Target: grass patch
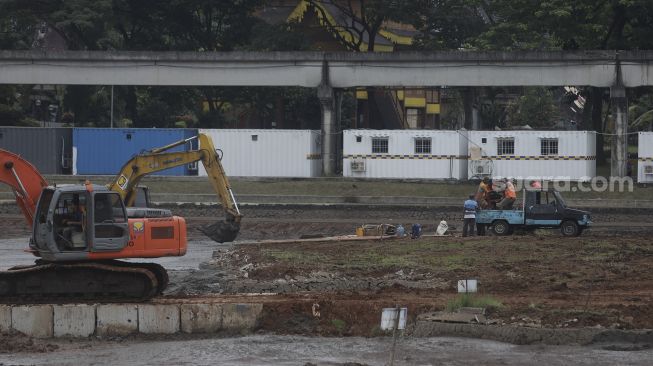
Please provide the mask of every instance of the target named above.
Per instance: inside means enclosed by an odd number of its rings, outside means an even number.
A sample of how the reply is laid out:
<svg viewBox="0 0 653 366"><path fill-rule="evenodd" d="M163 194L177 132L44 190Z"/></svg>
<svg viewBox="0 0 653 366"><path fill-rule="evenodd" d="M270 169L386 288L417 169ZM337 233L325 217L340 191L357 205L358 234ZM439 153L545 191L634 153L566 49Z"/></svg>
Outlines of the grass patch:
<svg viewBox="0 0 653 366"><path fill-rule="evenodd" d="M337 332L342 333L344 332L346 326L346 322L342 320L338 319L332 319L331 321L331 325L335 328Z"/></svg>
<svg viewBox="0 0 653 366"><path fill-rule="evenodd" d="M331 267L338 270L379 271L415 270L419 271L454 270L477 266L484 261L477 254L482 244L462 246L458 240L439 239L438 242L423 240L402 243L396 242L367 246L361 249L360 244L337 246L331 251L316 246L314 251L306 248L301 250L286 248L261 248L261 254L265 261L296 266Z"/></svg>
<svg viewBox="0 0 653 366"><path fill-rule="evenodd" d="M354 180L346 178L336 179L312 179L286 180L282 179L260 180L232 177L230 182L236 196L241 194L286 195L345 196L349 197L372 196L444 197L459 197L461 201L476 190L477 184L465 181L453 184L444 182L437 182L426 180L412 180L408 181L388 180ZM207 177L145 177L142 182L149 187L152 193L193 193L214 194ZM653 188L635 186L633 192L563 192L563 196L570 199L587 199L592 198L615 199L644 199L653 200ZM85 176L75 176L59 177L48 177L49 183L84 183ZM98 184L106 184L111 181L111 175L93 180ZM10 187L0 187L0 191L9 191Z"/></svg>
<svg viewBox="0 0 653 366"><path fill-rule="evenodd" d="M300 251L285 250L277 249L263 249L262 252L263 256L278 262L285 262L299 264L306 264L323 263L326 261L326 257L320 254Z"/></svg>
<svg viewBox="0 0 653 366"><path fill-rule="evenodd" d="M463 307L472 307L495 308L500 308L504 305L500 301L490 296L481 296L474 294L461 294L456 297L448 301L446 306L446 310L452 312L457 310Z"/></svg>

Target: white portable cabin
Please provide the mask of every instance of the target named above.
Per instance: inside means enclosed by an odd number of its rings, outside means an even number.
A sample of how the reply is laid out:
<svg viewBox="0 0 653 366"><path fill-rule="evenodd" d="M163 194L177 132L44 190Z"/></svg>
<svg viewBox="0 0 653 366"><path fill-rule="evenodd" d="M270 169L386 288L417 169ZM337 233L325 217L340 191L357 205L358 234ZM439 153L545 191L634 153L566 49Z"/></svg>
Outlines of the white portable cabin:
<svg viewBox="0 0 653 366"><path fill-rule="evenodd" d="M210 136L216 148L222 151L222 164L228 176L283 177L316 177L321 175L322 164L320 131L310 130L282 130L260 129L200 129L199 132ZM203 165L199 164L198 175L203 176L207 175Z"/></svg>
<svg viewBox="0 0 653 366"><path fill-rule="evenodd" d="M638 139L638 174L637 181L640 183L653 183L653 132L639 132Z"/></svg>
<svg viewBox="0 0 653 366"><path fill-rule="evenodd" d="M596 133L592 131L549 131L527 130L507 130L505 131L469 131L469 159L470 177L511 177L519 179L525 179L529 178L562 181L587 181L596 176Z"/></svg>
<svg viewBox="0 0 653 366"><path fill-rule="evenodd" d="M462 180L467 179L467 144L466 131L420 130L367 130L357 129L343 131L343 176L348 177L381 178L412 178L435 179L453 179Z"/></svg>

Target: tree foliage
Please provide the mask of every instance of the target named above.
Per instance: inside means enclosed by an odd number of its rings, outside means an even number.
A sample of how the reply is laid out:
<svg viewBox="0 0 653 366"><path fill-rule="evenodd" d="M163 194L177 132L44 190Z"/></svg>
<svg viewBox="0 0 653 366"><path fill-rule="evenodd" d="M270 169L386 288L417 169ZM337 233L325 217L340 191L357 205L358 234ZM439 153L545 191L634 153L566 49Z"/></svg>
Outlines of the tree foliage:
<svg viewBox="0 0 653 366"><path fill-rule="evenodd" d="M416 38L418 47L427 50L452 50L470 48L470 43L488 27L483 17L484 12L481 6L483 0L429 0L422 2L422 16L418 16L412 19L412 23L421 31Z"/></svg>
<svg viewBox="0 0 653 366"><path fill-rule="evenodd" d="M508 106L508 115L507 119L510 126L523 126L528 125L535 128L545 128L553 126L559 118L559 109L552 92L549 88L541 87L526 87L523 94Z"/></svg>
<svg viewBox="0 0 653 366"><path fill-rule="evenodd" d="M595 49L653 49L653 1L645 0L432 0L401 1L393 0L306 0L321 17L329 29L350 49L358 51L375 49L375 40L385 22L411 23L420 31L415 48L425 50L475 49L484 50L572 50ZM0 49L28 49L34 46L35 36L43 26L51 27L63 36L69 50L138 50L215 51L246 50L275 51L309 50L312 43L296 24L269 25L256 17L257 8L269 2L262 0L172 0L164 2L155 0L0 0ZM114 89L116 119L127 118L137 126L173 126L180 116L194 115L186 123L214 127L235 125L238 120L249 118L242 112L234 112L234 106L240 102L261 118L280 119L271 115L269 106L285 100L285 119L299 124L316 116L319 106L313 90L297 88L153 88L117 85ZM75 123L109 124L109 87L68 86L62 110L75 116ZM519 120L532 105L542 107L550 102L548 93L529 91L509 110L492 98L502 90L485 89L486 98L477 104L488 125L503 125L506 119ZM29 90L11 87L0 92L2 110L13 119L26 117L29 111ZM586 88L583 93L592 112L592 127L603 130L606 92ZM336 9L342 18L332 24L323 9Z"/></svg>
<svg viewBox="0 0 653 366"><path fill-rule="evenodd" d="M424 0L410 1L383 0L306 0L319 15L323 22L342 44L352 51L374 51L376 38L385 22L390 21L405 22L414 21L426 3Z"/></svg>

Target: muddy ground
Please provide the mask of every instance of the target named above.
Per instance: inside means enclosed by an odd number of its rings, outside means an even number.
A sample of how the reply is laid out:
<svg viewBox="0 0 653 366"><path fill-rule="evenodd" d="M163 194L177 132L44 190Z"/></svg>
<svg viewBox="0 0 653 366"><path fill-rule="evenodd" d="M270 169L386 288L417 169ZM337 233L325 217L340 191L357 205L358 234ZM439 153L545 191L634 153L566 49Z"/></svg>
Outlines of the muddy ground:
<svg viewBox="0 0 653 366"><path fill-rule="evenodd" d="M48 353L57 350L59 346L50 342L38 340L19 334L4 334L0 333L0 354L21 352L38 353Z"/></svg>
<svg viewBox="0 0 653 366"><path fill-rule="evenodd" d="M509 237L440 238L426 237L418 239L323 242L254 245L251 241L351 234L358 225L377 223L423 223L425 233L433 233L436 223L445 218L456 236L460 230L459 211L454 209L372 206L309 207L291 206L252 206L242 208L245 215L238 241L249 243L217 247L214 258L207 257L195 270L170 270L171 283L163 298L200 297L213 294L262 293L281 293L265 303L266 319L261 329L284 333L339 335L378 335L378 318L380 308L397 305L407 306L411 315L453 307L460 301L456 289L456 280L473 278L479 281L480 296L489 306L489 317L499 323L532 327L572 328L589 327L628 329L653 328L653 245L649 239L653 229L647 216L638 211L604 210L593 216L596 226L578 238L565 238L555 231L541 231ZM190 241L207 240L197 229L222 215L219 208L191 205L172 207L174 212L188 219ZM30 234L16 209L4 205L0 210L0 230L2 238L25 237ZM321 316L315 316L316 304Z"/></svg>
<svg viewBox="0 0 653 366"><path fill-rule="evenodd" d="M278 336L274 335L251 335L244 337L218 338L189 338L130 339L97 342L89 341L70 343L61 340L55 341L62 347L54 353L47 354L33 353L0 354L0 364L9 365L128 365L215 365L254 366L280 365L287 366L351 366L388 365L391 358L392 338ZM535 366L566 365L593 366L604 365L650 365L653 351L626 352L597 347L559 346L519 346L484 340L443 337L431 338L399 338L395 350L394 365L445 365L454 366L477 365L531 365Z"/></svg>

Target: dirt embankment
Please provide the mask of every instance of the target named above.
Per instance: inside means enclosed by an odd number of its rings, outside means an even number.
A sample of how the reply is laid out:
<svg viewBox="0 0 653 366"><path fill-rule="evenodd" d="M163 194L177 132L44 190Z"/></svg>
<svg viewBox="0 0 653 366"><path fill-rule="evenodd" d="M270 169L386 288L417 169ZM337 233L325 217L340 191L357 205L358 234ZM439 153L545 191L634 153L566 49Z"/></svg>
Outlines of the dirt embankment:
<svg viewBox="0 0 653 366"><path fill-rule="evenodd" d="M424 311L442 310L458 296L455 289L457 280L473 278L479 281L480 294L503 304L491 310L489 316L500 323L538 328L543 327L562 328L597 327L624 329L653 328L653 273L649 270L653 264L653 245L646 236L615 237L589 236L578 238L565 238L555 235L528 236L467 238L427 238L402 240L243 245L219 252L213 260L203 265L200 271L172 274L171 294L266 292L331 296L335 294L346 295L353 301L395 299L384 305L393 306L393 301Z"/></svg>

